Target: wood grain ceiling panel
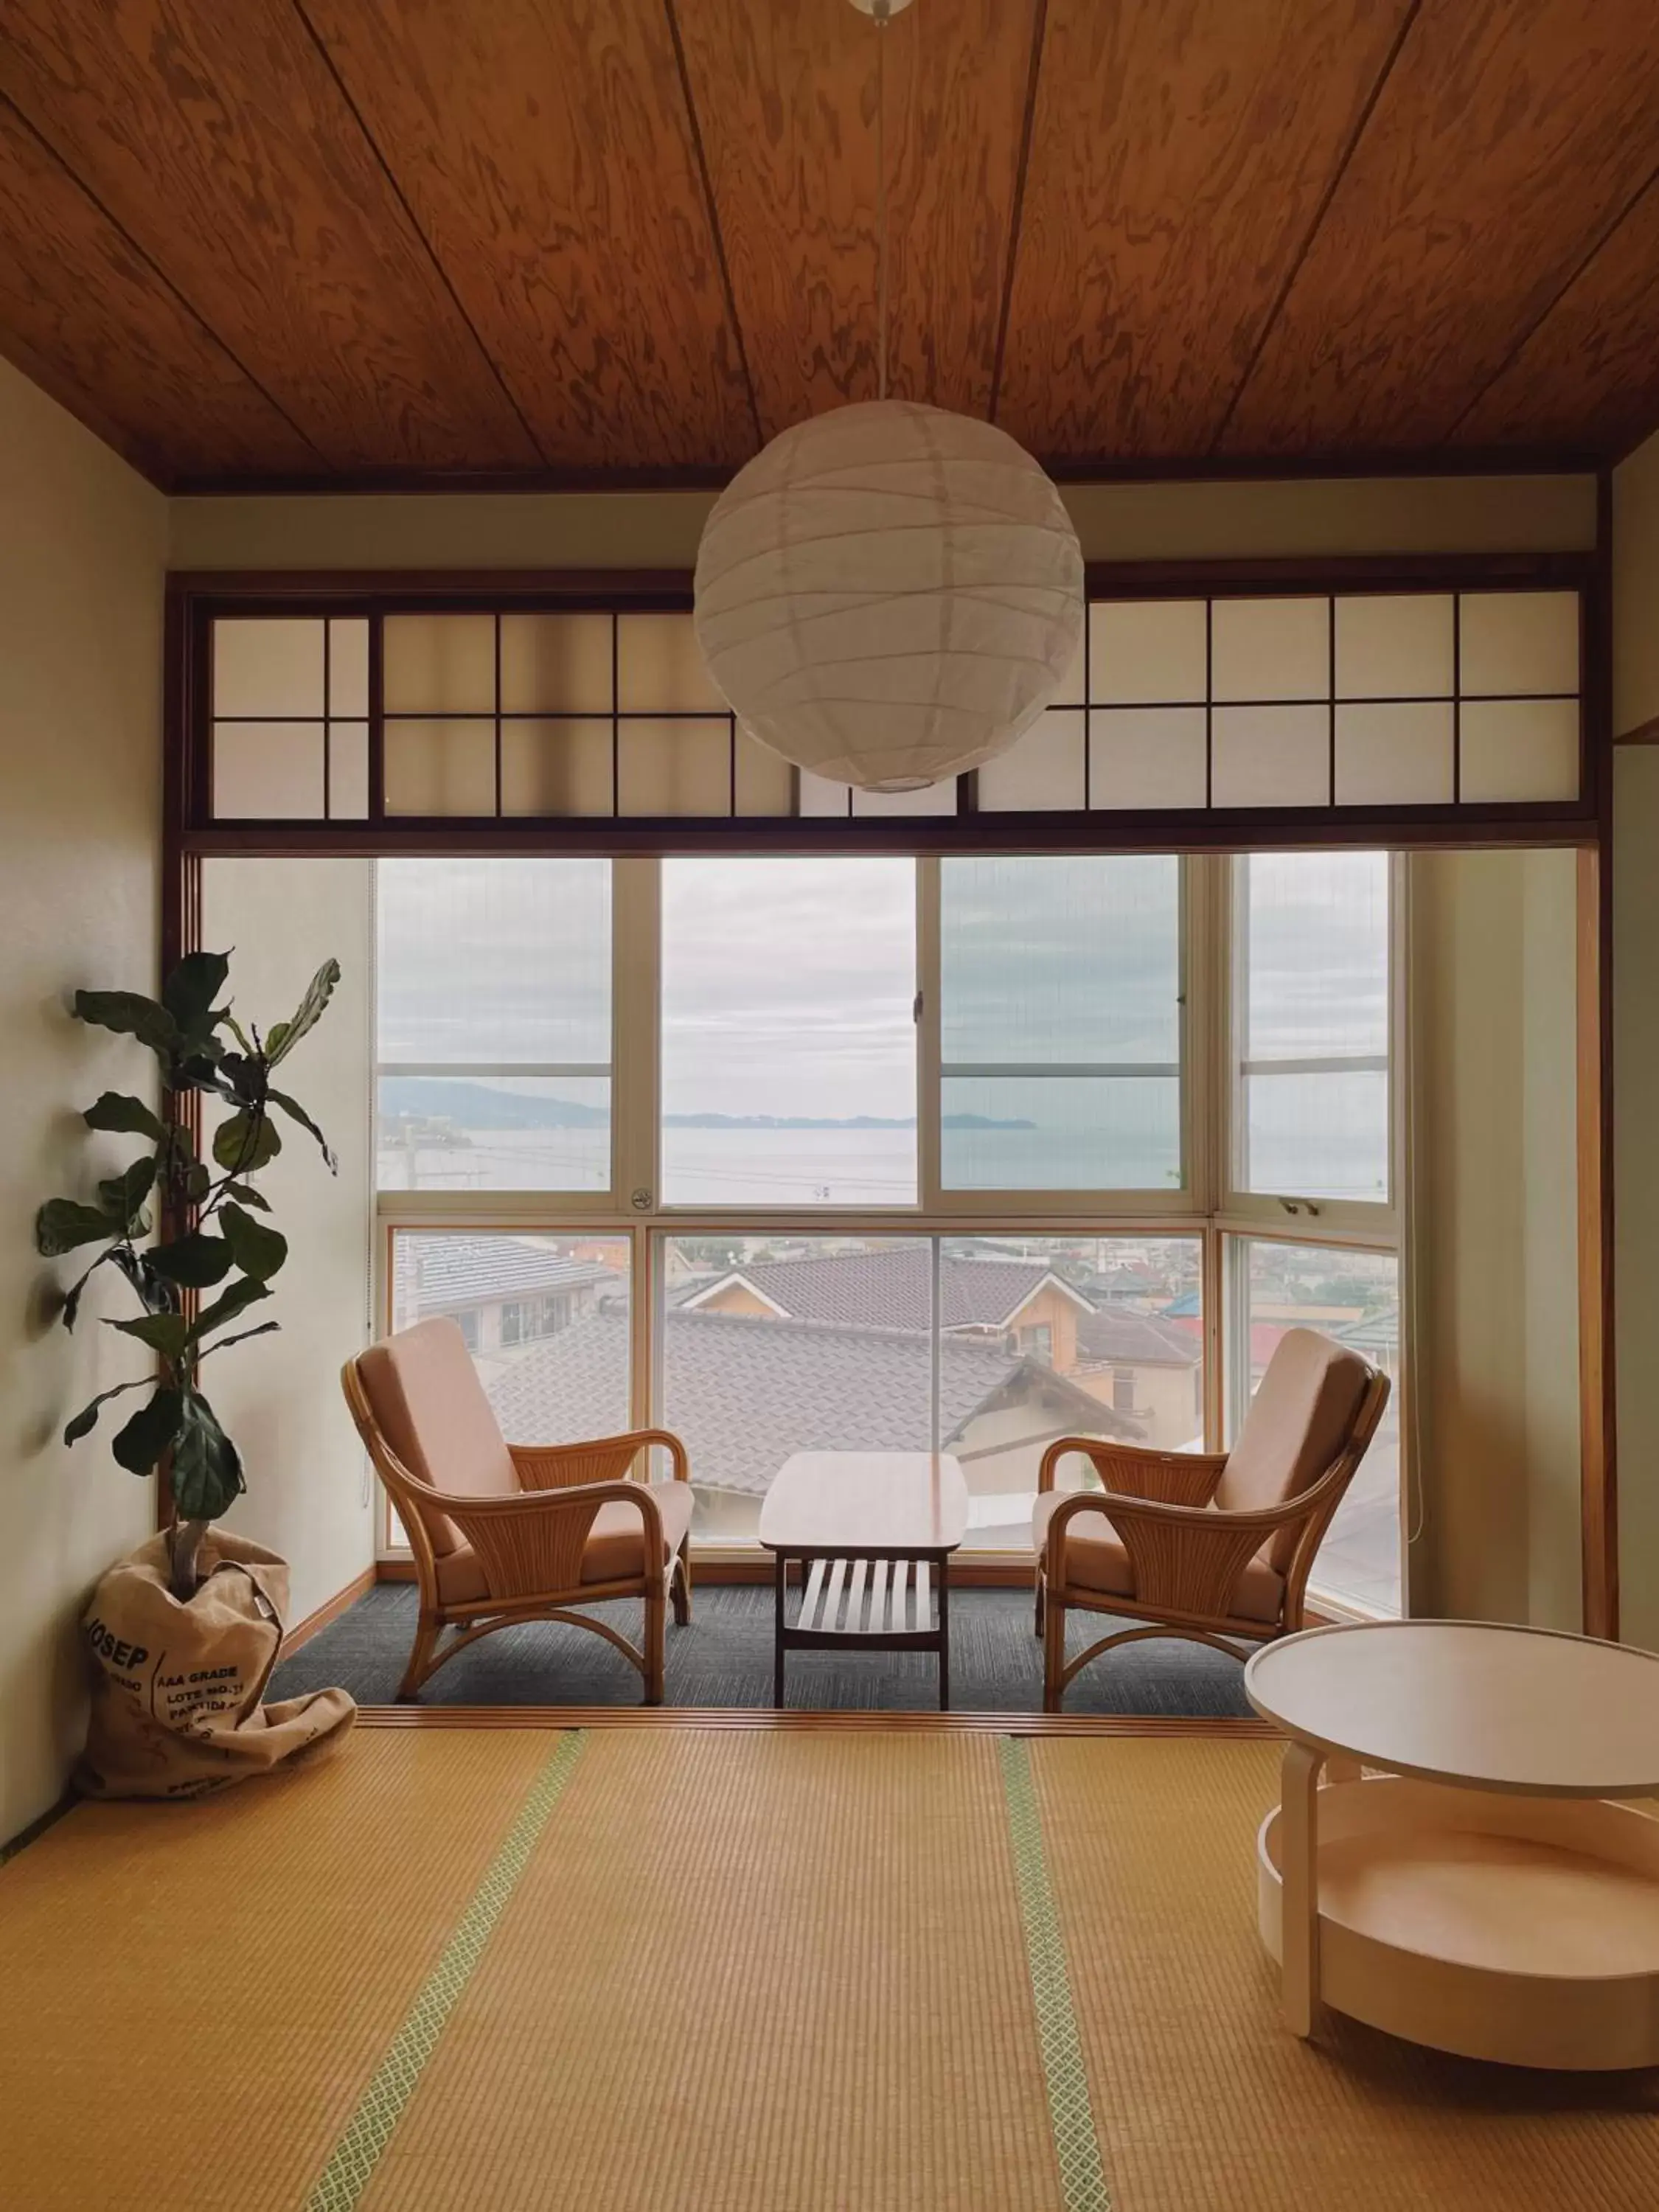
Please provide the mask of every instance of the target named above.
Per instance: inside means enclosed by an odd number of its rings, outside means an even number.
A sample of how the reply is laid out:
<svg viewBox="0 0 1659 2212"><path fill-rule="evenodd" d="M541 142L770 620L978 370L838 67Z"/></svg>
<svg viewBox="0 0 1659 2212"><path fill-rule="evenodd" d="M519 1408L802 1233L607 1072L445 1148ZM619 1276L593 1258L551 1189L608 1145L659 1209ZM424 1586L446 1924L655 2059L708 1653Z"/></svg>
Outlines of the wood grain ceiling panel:
<svg viewBox="0 0 1659 2212"><path fill-rule="evenodd" d="M163 483L181 471L301 471L318 467L318 455L15 112L0 100L0 350L144 472Z"/></svg>
<svg viewBox="0 0 1659 2212"><path fill-rule="evenodd" d="M1648 187L1455 428L1453 442L1469 448L1581 446L1608 456L1623 456L1659 422L1659 183Z"/></svg>
<svg viewBox="0 0 1659 2212"><path fill-rule="evenodd" d="M877 395L876 40L885 40L887 151L890 194L890 387L894 393L982 416L989 410L1036 0L925 0L879 33L842 0L679 0L680 35L764 437L817 411Z"/></svg>
<svg viewBox="0 0 1659 2212"><path fill-rule="evenodd" d="M288 0L5 0L0 88L239 358L254 364L269 392L331 464L357 469L534 466L540 457L398 200L316 45Z"/></svg>
<svg viewBox="0 0 1659 2212"><path fill-rule="evenodd" d="M1427 447L1443 440L1652 172L1659 155L1659 28L1652 0L1425 0L1224 435L1224 448L1236 453L1309 454Z"/></svg>
<svg viewBox="0 0 1659 2212"><path fill-rule="evenodd" d="M302 0L303 9L549 463L581 468L735 465L756 448L754 423L665 11L604 0L502 0L486 9L416 0Z"/></svg>
<svg viewBox="0 0 1659 2212"><path fill-rule="evenodd" d="M1409 13L1413 0L1049 0L997 418L1037 452L1057 458L1152 458L1204 453L1219 428Z"/></svg>

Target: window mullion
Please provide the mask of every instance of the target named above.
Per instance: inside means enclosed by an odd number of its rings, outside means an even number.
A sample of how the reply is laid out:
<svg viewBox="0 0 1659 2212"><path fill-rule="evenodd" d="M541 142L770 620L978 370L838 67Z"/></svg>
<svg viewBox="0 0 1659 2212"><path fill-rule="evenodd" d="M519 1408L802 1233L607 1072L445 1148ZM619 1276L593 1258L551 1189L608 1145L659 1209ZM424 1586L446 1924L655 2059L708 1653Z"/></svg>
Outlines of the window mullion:
<svg viewBox="0 0 1659 2212"><path fill-rule="evenodd" d="M618 1210L648 1215L657 1207L659 1170L658 1109L659 1040L660 861L653 857L627 857L613 861L613 968L612 1192Z"/></svg>
<svg viewBox="0 0 1659 2212"><path fill-rule="evenodd" d="M940 861L935 854L917 858L916 957L918 1027L916 1060L917 1102L916 1106L918 1192L924 1212L931 1214L941 1211L940 1169L940 1116L941 1111Z"/></svg>

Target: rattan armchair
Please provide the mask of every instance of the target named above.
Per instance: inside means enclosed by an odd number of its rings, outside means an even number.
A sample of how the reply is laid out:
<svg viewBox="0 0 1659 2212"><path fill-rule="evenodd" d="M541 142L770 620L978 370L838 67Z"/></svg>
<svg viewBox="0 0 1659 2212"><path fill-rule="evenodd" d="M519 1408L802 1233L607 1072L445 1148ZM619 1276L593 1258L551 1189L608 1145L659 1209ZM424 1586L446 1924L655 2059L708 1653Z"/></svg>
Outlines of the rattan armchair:
<svg viewBox="0 0 1659 2212"><path fill-rule="evenodd" d="M409 1538L419 1587L418 1627L398 1697L407 1699L454 1653L495 1629L533 1620L557 1620L592 1631L614 1644L642 1674L647 1705L663 1702L665 1610L672 1601L677 1625L690 1620L689 1537L692 1505L688 1456L682 1441L666 1431L643 1430L566 1446L517 1446L504 1442L457 1324L435 1318L392 1336L344 1364L341 1382L353 1419ZM619 1596L644 1599L643 1651L605 1621L572 1608ZM632 1476L653 1445L669 1453L674 1480L659 1486Z"/></svg>
<svg viewBox="0 0 1659 2212"><path fill-rule="evenodd" d="M1382 1416L1390 1380L1352 1352L1309 1329L1290 1329L1279 1344L1231 1454L1164 1452L1085 1437L1059 1438L1042 1455L1033 1524L1037 1633L1044 1644L1044 1711L1060 1711L1065 1688L1086 1663L1110 1649L1149 1637L1180 1636L1243 1656L1237 1647L1268 1642L1301 1629L1308 1577L1320 1543ZM1065 1617L1072 1607L1123 1618L1134 1624L1103 1638L1067 1662ZM1069 1452L1089 1458L1103 1488L1056 1493L1055 1470Z"/></svg>

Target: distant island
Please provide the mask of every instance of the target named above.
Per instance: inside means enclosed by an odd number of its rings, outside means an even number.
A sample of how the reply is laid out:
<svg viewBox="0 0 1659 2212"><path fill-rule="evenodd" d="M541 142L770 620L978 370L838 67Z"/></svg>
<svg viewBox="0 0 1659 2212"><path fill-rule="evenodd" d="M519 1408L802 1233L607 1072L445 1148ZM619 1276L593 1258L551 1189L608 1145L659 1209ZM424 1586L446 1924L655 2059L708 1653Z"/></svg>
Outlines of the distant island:
<svg viewBox="0 0 1659 2212"><path fill-rule="evenodd" d="M481 1083L402 1075L381 1079L380 1103L382 1118L446 1122L472 1130L605 1127L610 1121L609 1110L563 1099L500 1091ZM906 1130L915 1128L915 1118L896 1119L861 1115L848 1118L761 1115L735 1116L713 1113L663 1115L665 1127L745 1130ZM941 1127L957 1130L1031 1130L1038 1125L1027 1119L1002 1119L969 1114L942 1115Z"/></svg>

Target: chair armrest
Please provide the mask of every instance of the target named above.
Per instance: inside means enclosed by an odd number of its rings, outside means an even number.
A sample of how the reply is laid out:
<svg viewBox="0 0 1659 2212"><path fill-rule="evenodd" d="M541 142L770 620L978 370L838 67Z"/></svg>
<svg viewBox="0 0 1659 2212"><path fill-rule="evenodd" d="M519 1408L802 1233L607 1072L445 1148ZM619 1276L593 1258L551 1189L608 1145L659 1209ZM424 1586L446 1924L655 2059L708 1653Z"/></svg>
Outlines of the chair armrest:
<svg viewBox="0 0 1659 2212"><path fill-rule="evenodd" d="M562 1488L602 1481L637 1480L631 1472L642 1449L656 1444L670 1451L675 1480L689 1481L689 1458L683 1441L669 1431L649 1429L566 1445L508 1444L507 1448L522 1490L528 1492Z"/></svg>
<svg viewBox="0 0 1659 2212"><path fill-rule="evenodd" d="M659 1509L650 1484L623 1479L486 1498L433 1492L433 1503L452 1522L481 1561L489 1596L507 1602L555 1595L569 1596L580 1590L582 1556L592 1522L601 1506L614 1503L636 1508L642 1519L644 1579L647 1585L665 1583L665 1540Z"/></svg>
<svg viewBox="0 0 1659 2212"><path fill-rule="evenodd" d="M1052 1491L1059 1460L1068 1453L1079 1452L1090 1459L1106 1492L1198 1507L1208 1505L1226 1465L1227 1455L1168 1452L1095 1439L1066 1437L1051 1444L1044 1453L1039 1468L1038 1493Z"/></svg>
<svg viewBox="0 0 1659 2212"><path fill-rule="evenodd" d="M1316 1483L1279 1505L1240 1511L1154 1501L1113 1492L1071 1493L1055 1509L1048 1522L1045 1569L1050 1589L1065 1587L1064 1547L1066 1526L1081 1511L1103 1512L1122 1541L1134 1579L1133 1601L1151 1609L1223 1618L1231 1612L1230 1600L1245 1567L1275 1530L1319 1514L1333 1493L1346 1486L1351 1470L1345 1454Z"/></svg>

